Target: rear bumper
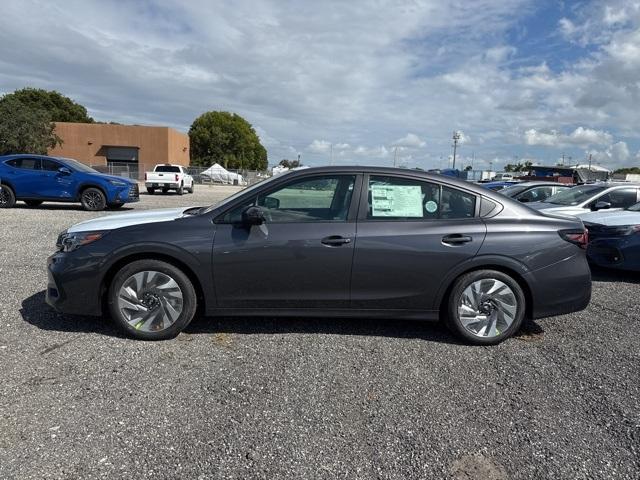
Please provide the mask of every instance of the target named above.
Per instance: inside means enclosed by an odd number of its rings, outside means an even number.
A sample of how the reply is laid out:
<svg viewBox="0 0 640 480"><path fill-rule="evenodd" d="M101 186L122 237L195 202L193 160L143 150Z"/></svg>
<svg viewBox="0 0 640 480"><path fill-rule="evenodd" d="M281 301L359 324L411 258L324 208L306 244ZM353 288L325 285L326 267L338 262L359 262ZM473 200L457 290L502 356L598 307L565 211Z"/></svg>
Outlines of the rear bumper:
<svg viewBox="0 0 640 480"><path fill-rule="evenodd" d="M62 313L82 315L101 316L102 312L99 272L96 263L88 262L84 258L80 261L74 258L73 253L56 252L48 258L47 263L48 278L46 294L46 302L56 310Z"/></svg>
<svg viewBox="0 0 640 480"><path fill-rule="evenodd" d="M145 182L145 187L148 188L164 188L175 189L180 187L181 183L179 182Z"/></svg>
<svg viewBox="0 0 640 480"><path fill-rule="evenodd" d="M531 289L532 302L531 315L533 319L558 315L581 311L587 307L591 298L591 273L584 252L579 252L574 255L559 262L526 274L524 276Z"/></svg>

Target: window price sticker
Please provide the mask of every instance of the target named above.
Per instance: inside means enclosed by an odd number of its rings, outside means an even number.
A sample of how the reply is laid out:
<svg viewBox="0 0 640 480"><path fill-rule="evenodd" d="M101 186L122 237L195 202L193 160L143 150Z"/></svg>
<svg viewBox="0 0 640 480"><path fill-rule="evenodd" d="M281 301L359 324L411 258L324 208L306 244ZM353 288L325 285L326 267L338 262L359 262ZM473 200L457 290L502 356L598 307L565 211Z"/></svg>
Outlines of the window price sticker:
<svg viewBox="0 0 640 480"><path fill-rule="evenodd" d="M419 218L423 217L422 192L420 185L372 185L371 189L372 195L372 217L392 217Z"/></svg>

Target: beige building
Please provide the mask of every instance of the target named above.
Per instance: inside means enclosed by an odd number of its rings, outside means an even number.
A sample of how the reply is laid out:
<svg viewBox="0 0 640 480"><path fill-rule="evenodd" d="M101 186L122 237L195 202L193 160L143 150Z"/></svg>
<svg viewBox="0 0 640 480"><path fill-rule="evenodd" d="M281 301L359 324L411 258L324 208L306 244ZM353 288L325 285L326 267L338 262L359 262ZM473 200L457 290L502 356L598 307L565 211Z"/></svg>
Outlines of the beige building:
<svg viewBox="0 0 640 480"><path fill-rule="evenodd" d="M143 175L144 170L149 170L157 163L169 163L189 166L189 139L187 135L168 127L124 125L57 122L55 132L62 140L63 144L49 150L49 155L76 159L99 170L114 173L129 173L131 177Z"/></svg>

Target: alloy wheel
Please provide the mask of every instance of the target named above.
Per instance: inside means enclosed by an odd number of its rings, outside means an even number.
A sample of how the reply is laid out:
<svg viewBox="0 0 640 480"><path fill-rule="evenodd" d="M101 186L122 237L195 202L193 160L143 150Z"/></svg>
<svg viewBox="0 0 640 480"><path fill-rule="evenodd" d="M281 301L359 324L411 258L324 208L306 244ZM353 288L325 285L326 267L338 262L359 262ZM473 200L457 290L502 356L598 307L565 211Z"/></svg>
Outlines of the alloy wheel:
<svg viewBox="0 0 640 480"><path fill-rule="evenodd" d="M167 329L176 322L182 313L184 303L183 293L178 284L173 278L164 273L156 271L142 271L130 276L122 285L118 293L118 307L125 321L133 328L144 332L157 332Z"/></svg>
<svg viewBox="0 0 640 480"><path fill-rule="evenodd" d="M4 188L0 188L0 205L8 205L11 201L11 196L9 192Z"/></svg>
<svg viewBox="0 0 640 480"><path fill-rule="evenodd" d="M465 288L458 303L458 313L461 324L467 331L475 336L483 338L497 337L506 331L511 325L516 317L518 306L518 302L512 289L506 284L499 280L491 278L485 278L473 282Z"/></svg>
<svg viewBox="0 0 640 480"><path fill-rule="evenodd" d="M101 194L95 191L88 191L83 194L83 199L88 208L92 210L100 208L102 202L102 198Z"/></svg>

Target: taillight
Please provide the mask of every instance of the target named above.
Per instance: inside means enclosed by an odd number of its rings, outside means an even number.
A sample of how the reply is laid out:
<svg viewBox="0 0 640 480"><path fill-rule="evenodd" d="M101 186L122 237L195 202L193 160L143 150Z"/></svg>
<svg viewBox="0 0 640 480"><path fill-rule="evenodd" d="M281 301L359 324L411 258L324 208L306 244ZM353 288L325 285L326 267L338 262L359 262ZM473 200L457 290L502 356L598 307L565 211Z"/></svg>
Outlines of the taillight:
<svg viewBox="0 0 640 480"><path fill-rule="evenodd" d="M586 249L589 241L589 236L588 231L586 228L583 230L562 230L558 231L559 235L565 240L578 246L583 249Z"/></svg>
<svg viewBox="0 0 640 480"><path fill-rule="evenodd" d="M179 179L179 175L177 174L175 174L175 181L176 183Z"/></svg>

